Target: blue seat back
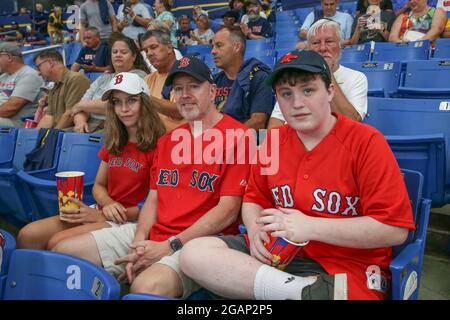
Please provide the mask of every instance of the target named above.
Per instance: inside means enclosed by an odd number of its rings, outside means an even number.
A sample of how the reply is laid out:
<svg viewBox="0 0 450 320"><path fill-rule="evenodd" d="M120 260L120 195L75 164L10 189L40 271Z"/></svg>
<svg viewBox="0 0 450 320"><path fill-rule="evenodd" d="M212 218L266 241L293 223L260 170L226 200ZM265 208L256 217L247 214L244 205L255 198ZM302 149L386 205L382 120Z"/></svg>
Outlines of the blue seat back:
<svg viewBox="0 0 450 320"><path fill-rule="evenodd" d="M212 49L210 45L192 45L186 47L186 54L184 55L199 55L210 54Z"/></svg>
<svg viewBox="0 0 450 320"><path fill-rule="evenodd" d="M352 63L345 63L344 61L343 65L347 67L361 72L365 74L368 80L368 96L375 96L388 97L396 92L399 83L401 71L401 62L374 62Z"/></svg>
<svg viewBox="0 0 450 320"><path fill-rule="evenodd" d="M23 169L23 164L25 160L27 154L35 147L39 131L39 129L27 129L19 129L18 132L16 146L14 153L14 158L13 163L15 168L19 170Z"/></svg>
<svg viewBox="0 0 450 320"><path fill-rule="evenodd" d="M341 56L340 61L341 63L350 62L365 62L370 60L370 43L366 43L366 44L357 45L353 46L348 46L344 47L341 51Z"/></svg>
<svg viewBox="0 0 450 320"><path fill-rule="evenodd" d="M3 297L6 300L117 300L120 296L120 285L112 276L103 269L85 260L76 257L54 252L39 250L17 249L12 254Z"/></svg>
<svg viewBox="0 0 450 320"><path fill-rule="evenodd" d="M433 59L445 59L449 60L450 58L450 39L443 38L439 38L435 40L435 48L434 52Z"/></svg>
<svg viewBox="0 0 450 320"><path fill-rule="evenodd" d="M82 44L79 42L74 42L72 47L69 53L68 54L68 58L66 61L66 66L70 67L76 60L82 48Z"/></svg>
<svg viewBox="0 0 450 320"><path fill-rule="evenodd" d="M403 86L407 88L419 88L423 89L428 88L447 88L450 94L450 59L448 60L410 61L406 65L406 71Z"/></svg>
<svg viewBox="0 0 450 320"><path fill-rule="evenodd" d="M0 126L0 168L11 167L13 159L16 142L17 134L18 129L12 127L4 126Z"/></svg>
<svg viewBox="0 0 450 320"><path fill-rule="evenodd" d="M169 297L153 294L147 294L133 293L129 293L131 294L124 295L122 298L122 300L177 300L177 299Z"/></svg>
<svg viewBox="0 0 450 320"><path fill-rule="evenodd" d="M434 205L442 204L449 201L450 181L450 147L449 143L450 139L450 103L445 101L430 99L388 99L369 97L368 102L368 114L364 122L375 127L387 136L411 136L408 138L400 138L396 140L398 156L404 150L417 151L415 160L413 154L408 163L414 162L417 164L423 161L430 161L429 165L421 165L420 168L431 168L430 170L437 172L441 171L440 164L443 160L443 177L439 177L439 173L435 179L426 172L422 172L425 177L424 195L428 198L432 198ZM431 156L423 157L426 155L435 154L440 160L436 163ZM442 135L440 136L425 137L427 135L437 135ZM413 136L423 136L415 141L414 139L419 138ZM443 189L445 190L444 194L439 192ZM446 145L441 145L443 140ZM414 169L411 166L406 168Z"/></svg>
<svg viewBox="0 0 450 320"><path fill-rule="evenodd" d="M247 40L246 43L246 51L251 50L257 51L259 50L263 51L272 50L274 46L274 44L272 40L269 41L268 39L264 39L260 40Z"/></svg>
<svg viewBox="0 0 450 320"><path fill-rule="evenodd" d="M14 237L8 232L4 230L0 229L0 300L2 298L6 282L6 277L9 267L9 263L12 253L16 248L16 242Z"/></svg>
<svg viewBox="0 0 450 320"><path fill-rule="evenodd" d="M373 61L398 61L400 57L401 61L422 60L428 60L429 54L430 40L422 40L420 41L404 43L382 42L378 42L376 43L372 58Z"/></svg>

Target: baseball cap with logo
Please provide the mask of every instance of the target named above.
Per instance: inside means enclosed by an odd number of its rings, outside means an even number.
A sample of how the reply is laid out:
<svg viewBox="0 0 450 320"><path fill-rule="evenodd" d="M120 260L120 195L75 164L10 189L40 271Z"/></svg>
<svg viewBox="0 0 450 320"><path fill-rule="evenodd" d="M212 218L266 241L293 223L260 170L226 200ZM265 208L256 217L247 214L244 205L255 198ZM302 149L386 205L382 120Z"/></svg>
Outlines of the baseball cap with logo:
<svg viewBox="0 0 450 320"><path fill-rule="evenodd" d="M289 69L295 69L325 75L331 82L331 73L327 63L321 55L314 51L310 50L295 50L287 53L278 60L274 67L272 72L266 80L266 85L272 86L275 80L282 71Z"/></svg>
<svg viewBox="0 0 450 320"><path fill-rule="evenodd" d="M168 86L172 85L174 78L177 74L183 73L189 75L202 82L207 81L213 83L214 81L210 70L208 66L204 62L199 59L194 57L186 56L177 61L173 66L165 82L165 85Z"/></svg>
<svg viewBox="0 0 450 320"><path fill-rule="evenodd" d="M136 74L127 72L123 72L115 75L110 81L107 89L102 96L102 100L108 100L112 91L116 90L121 91L127 93L131 95L136 95L142 93L142 92L150 96L148 86L142 78Z"/></svg>
<svg viewBox="0 0 450 320"><path fill-rule="evenodd" d="M22 55L20 48L16 45L12 43L6 42L0 42L0 53L3 52L8 53L15 56L21 57Z"/></svg>

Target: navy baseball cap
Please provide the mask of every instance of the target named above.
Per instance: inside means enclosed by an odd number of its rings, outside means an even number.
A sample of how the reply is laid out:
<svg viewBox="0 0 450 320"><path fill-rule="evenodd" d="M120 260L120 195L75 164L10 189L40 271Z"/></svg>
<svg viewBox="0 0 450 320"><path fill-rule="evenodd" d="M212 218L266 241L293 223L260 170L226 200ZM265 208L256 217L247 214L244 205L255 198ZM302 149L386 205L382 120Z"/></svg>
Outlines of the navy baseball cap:
<svg viewBox="0 0 450 320"><path fill-rule="evenodd" d="M331 82L331 73L327 63L323 57L315 51L309 50L295 50L287 53L280 58L275 65L273 70L266 80L266 84L272 87L275 79L283 70L292 69L301 70L313 73L321 74L325 75Z"/></svg>
<svg viewBox="0 0 450 320"><path fill-rule="evenodd" d="M176 61L172 67L170 72L165 82L165 86L171 86L175 76L181 73L189 75L202 82L207 81L211 83L214 83L213 77L209 68L203 61L195 57L186 56L181 58L181 59Z"/></svg>

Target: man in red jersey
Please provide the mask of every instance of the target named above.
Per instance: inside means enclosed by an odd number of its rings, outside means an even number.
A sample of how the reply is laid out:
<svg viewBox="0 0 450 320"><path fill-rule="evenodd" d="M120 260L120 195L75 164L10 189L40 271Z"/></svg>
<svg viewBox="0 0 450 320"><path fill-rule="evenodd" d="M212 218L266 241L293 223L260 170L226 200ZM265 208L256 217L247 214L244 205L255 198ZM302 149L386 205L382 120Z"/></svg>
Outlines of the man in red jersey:
<svg viewBox="0 0 450 320"><path fill-rule="evenodd" d="M289 52L279 60L267 81L275 90L283 114L288 124L279 128L279 141L274 140L270 130L261 147L279 142L279 171L271 175L261 175L264 164L259 161L252 169L243 202L242 217L247 229L247 235L200 238L192 241L183 248L180 258L182 271L196 282L214 293L227 298L241 299L383 299L387 295L389 279L389 264L392 259L392 246L404 243L409 229L415 229L407 192L399 167L383 135L373 128L350 119L340 114L331 112L330 105L334 92L330 70L325 60L317 52L305 50ZM308 242L284 271L270 267L272 256L264 246L269 240L269 235L297 243ZM207 264L201 257L208 257Z"/></svg>
<svg viewBox="0 0 450 320"><path fill-rule="evenodd" d="M253 134L247 127L230 117L217 111L214 103L216 87L209 69L203 62L195 58L185 57L175 63L166 81L166 85L172 85L178 111L188 122L171 131L159 139L151 171L150 191L144 205L141 210L137 224L127 224L119 227L99 230L60 245L58 251L82 257L95 263L123 280L127 278L131 285L130 292L149 293L183 298L200 287L184 275L179 268L179 251L186 242L197 237L220 234L237 234L241 203L250 170L248 154L244 163L238 162L239 153L238 144L247 137L256 145ZM235 133L230 144L230 129Z"/></svg>

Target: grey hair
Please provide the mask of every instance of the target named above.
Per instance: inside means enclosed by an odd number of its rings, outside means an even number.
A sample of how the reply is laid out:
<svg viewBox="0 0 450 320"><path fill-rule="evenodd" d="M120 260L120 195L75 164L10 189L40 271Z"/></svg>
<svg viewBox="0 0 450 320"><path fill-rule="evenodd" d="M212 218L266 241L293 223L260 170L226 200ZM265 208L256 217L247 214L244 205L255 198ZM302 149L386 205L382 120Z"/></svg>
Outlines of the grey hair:
<svg viewBox="0 0 450 320"><path fill-rule="evenodd" d="M148 23L147 27L152 27L154 31L155 30L159 30L164 31L168 33L170 33L170 30L166 23L165 23L162 21L155 19Z"/></svg>
<svg viewBox="0 0 450 320"><path fill-rule="evenodd" d="M321 19L317 21L316 21L309 29L307 33L307 41L310 46L312 42L312 38L316 36L319 30L325 28L330 28L334 30L335 31L339 41L341 49L343 47L344 43L344 39L342 38L341 31L340 27L338 23L332 20L328 19Z"/></svg>
<svg viewBox="0 0 450 320"><path fill-rule="evenodd" d="M172 44L170 34L169 32L162 30L149 30L151 31L146 31L141 38L141 42L142 42L152 37L156 37L161 44Z"/></svg>
<svg viewBox="0 0 450 320"><path fill-rule="evenodd" d="M93 26L90 26L86 28L85 31L85 32L88 31L93 33L95 37L100 37L100 33L98 29L99 28L97 28Z"/></svg>

